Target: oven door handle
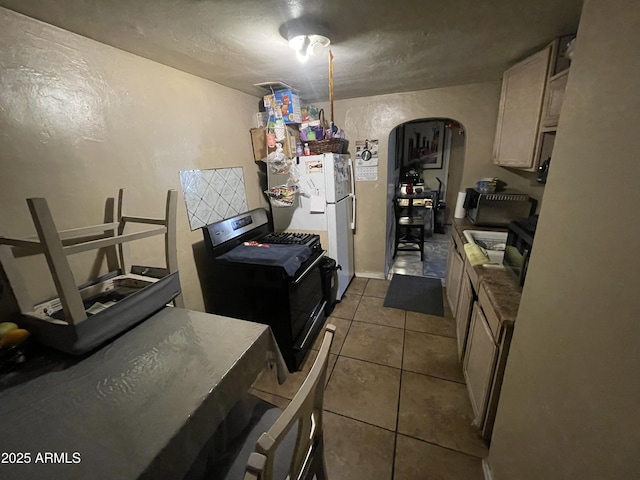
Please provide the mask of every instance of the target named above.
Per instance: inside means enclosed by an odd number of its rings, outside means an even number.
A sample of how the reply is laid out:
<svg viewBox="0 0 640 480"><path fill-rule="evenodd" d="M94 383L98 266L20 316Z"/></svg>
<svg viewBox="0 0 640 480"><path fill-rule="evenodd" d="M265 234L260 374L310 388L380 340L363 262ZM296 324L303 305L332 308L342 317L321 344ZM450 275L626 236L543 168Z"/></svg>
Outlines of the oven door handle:
<svg viewBox="0 0 640 480"><path fill-rule="evenodd" d="M292 281L292 284L296 285L300 283L304 278L322 259L325 256L326 252L324 249L322 252L312 264L308 266L302 274L298 277Z"/></svg>

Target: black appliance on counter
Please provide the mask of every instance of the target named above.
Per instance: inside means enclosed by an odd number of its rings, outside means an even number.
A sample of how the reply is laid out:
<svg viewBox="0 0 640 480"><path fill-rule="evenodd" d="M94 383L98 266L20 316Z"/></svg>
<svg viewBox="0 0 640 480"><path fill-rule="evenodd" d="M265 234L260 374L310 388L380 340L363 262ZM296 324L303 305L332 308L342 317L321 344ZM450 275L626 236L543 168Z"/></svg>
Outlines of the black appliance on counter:
<svg viewBox="0 0 640 480"><path fill-rule="evenodd" d="M320 266L326 252L322 250L319 235L291 233L277 233L270 231L267 211L260 208L202 227L208 255L208 265L212 288L208 312L235 318L268 324L271 328L287 366L291 372L297 371L324 323L326 303Z"/></svg>
<svg viewBox="0 0 640 480"><path fill-rule="evenodd" d="M503 263L506 268L511 271L518 277L520 286L524 284L530 256L532 251L533 242L538 219L538 215L533 215L524 220L510 222L508 228L508 233Z"/></svg>
<svg viewBox="0 0 640 480"><path fill-rule="evenodd" d="M535 211L535 200L529 197L529 195L513 189L506 189L502 191L493 193L486 193L474 188L467 188L464 207L471 222L479 226L497 226L506 227L512 221L528 217Z"/></svg>
<svg viewBox="0 0 640 480"><path fill-rule="evenodd" d="M537 174L537 182L544 184L546 184L548 175L548 170L549 172L551 158L548 158L539 166Z"/></svg>

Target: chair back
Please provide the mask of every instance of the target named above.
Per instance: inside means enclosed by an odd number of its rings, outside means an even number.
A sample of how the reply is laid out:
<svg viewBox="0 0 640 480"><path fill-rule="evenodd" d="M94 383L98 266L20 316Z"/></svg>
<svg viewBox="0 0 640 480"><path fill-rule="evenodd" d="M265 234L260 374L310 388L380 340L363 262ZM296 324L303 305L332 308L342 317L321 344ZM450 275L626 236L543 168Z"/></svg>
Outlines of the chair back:
<svg viewBox="0 0 640 480"><path fill-rule="evenodd" d="M336 327L332 324L328 324L325 329L323 341L316 359L306 379L288 406L269 429L259 437L255 450L249 458L244 480L273 480L273 472L275 452L289 431L297 424L297 435L288 474L289 480L307 479L316 475L319 480L326 478L326 473L323 454L323 437L322 420L323 398L329 354Z"/></svg>

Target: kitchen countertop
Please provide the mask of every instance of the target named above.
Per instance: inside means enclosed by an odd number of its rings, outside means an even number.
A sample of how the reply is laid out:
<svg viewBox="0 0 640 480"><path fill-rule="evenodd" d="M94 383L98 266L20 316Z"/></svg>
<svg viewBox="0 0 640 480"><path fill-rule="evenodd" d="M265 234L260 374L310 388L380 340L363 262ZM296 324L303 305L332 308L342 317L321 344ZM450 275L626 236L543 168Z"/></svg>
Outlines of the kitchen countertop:
<svg viewBox="0 0 640 480"><path fill-rule="evenodd" d="M480 266L473 267L479 278L478 286L485 290L501 324L507 322L511 323L515 322L518 312L522 289L513 273L504 269L491 268ZM463 244L469 243L463 233L464 230L508 231L506 228L490 227L482 227L475 225L466 218L462 219L454 219L452 224Z"/></svg>

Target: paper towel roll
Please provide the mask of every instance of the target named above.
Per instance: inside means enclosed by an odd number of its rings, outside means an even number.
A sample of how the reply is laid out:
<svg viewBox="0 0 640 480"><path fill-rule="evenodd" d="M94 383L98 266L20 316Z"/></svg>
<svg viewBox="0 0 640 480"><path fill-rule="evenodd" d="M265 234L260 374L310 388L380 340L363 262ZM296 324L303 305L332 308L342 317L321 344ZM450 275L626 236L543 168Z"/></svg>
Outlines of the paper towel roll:
<svg viewBox="0 0 640 480"><path fill-rule="evenodd" d="M463 218L466 216L466 212L464 208L464 204L466 197L466 193L464 192L458 192L457 200L454 213L454 217L457 218Z"/></svg>

